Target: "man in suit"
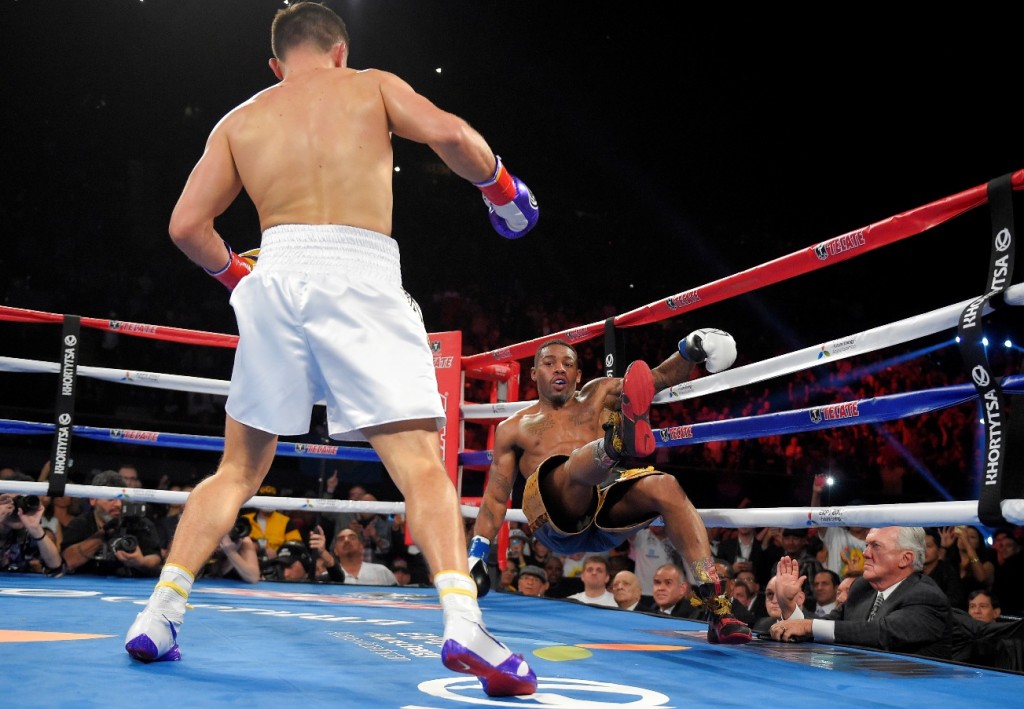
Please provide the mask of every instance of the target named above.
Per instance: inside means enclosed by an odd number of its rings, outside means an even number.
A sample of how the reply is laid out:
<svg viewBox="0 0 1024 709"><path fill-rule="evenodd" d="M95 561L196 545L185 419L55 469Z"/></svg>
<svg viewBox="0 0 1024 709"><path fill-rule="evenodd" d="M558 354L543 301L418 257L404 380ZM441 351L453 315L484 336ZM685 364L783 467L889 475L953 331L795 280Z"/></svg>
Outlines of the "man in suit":
<svg viewBox="0 0 1024 709"><path fill-rule="evenodd" d="M814 617L821 618L825 617L837 607L837 601L838 587L841 581L840 577L833 570L825 569L813 576L812 584L814 599Z"/></svg>
<svg viewBox="0 0 1024 709"><path fill-rule="evenodd" d="M613 579L611 586L612 593L619 608L623 610L635 611L642 599L642 588L639 579L634 572L627 570L620 570Z"/></svg>
<svg viewBox="0 0 1024 709"><path fill-rule="evenodd" d="M759 584L766 584L770 576L770 572L773 560L767 550L769 546L766 537L767 529L759 532L756 528L748 527L737 528L737 536L724 540L719 545L718 556L729 563L731 575L734 577L742 571L752 571Z"/></svg>
<svg viewBox="0 0 1024 709"><path fill-rule="evenodd" d="M735 575L734 582L737 585L744 583L750 591L750 597L745 604L746 609L750 612L755 620L768 615L766 604L765 595L755 575L752 571L744 571Z"/></svg>
<svg viewBox="0 0 1024 709"><path fill-rule="evenodd" d="M691 604L692 588L682 568L674 563L665 563L656 570L653 581L653 600L642 599L635 610L658 614L669 615L674 617L698 620L704 619L703 613Z"/></svg>
<svg viewBox="0 0 1024 709"><path fill-rule="evenodd" d="M771 627L782 620L782 612L778 600L777 584L778 580L777 576L773 576L765 587L765 601L766 615L757 619L752 627L752 631L762 639L769 635ZM805 609L806 596L801 588L791 601L800 608L806 618L810 615L810 611Z"/></svg>
<svg viewBox="0 0 1024 709"><path fill-rule="evenodd" d="M738 618L747 625L752 626L757 618L750 609L755 599L754 593L751 587L747 581L739 579L734 579L731 588L731 612Z"/></svg>
<svg viewBox="0 0 1024 709"><path fill-rule="evenodd" d="M799 574L799 566L789 557L780 558L777 577L778 597L784 620L771 627L771 639L784 641L807 639L907 653L949 660L952 652L952 610L946 594L923 571L925 533L922 527L893 527L871 528L866 538L864 574L852 583L846 603L820 619L808 619L793 600L805 581Z"/></svg>

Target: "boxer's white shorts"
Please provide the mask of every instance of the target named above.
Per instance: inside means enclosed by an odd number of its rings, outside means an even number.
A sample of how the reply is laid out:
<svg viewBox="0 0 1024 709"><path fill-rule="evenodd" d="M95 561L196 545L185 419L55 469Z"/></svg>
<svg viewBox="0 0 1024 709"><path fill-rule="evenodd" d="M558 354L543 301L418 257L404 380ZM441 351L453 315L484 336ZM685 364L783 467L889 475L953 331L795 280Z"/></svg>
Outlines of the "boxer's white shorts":
<svg viewBox="0 0 1024 709"><path fill-rule="evenodd" d="M402 287L399 247L393 238L362 229L330 225L287 225L270 228L263 235L257 266L235 289L230 299L240 333L225 411L238 422L279 435L299 435L309 431L313 404L326 401L329 435L338 440L365 441L361 429L379 424L416 419L434 419L439 430L445 420L426 332L418 307Z"/></svg>

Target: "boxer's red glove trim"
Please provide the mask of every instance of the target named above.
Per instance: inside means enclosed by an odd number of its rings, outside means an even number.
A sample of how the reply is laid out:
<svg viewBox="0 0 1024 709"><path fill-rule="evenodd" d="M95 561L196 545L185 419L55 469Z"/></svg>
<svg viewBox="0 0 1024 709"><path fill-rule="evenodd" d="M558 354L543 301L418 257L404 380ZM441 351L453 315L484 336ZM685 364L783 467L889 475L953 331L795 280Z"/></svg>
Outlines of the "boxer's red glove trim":
<svg viewBox="0 0 1024 709"><path fill-rule="evenodd" d="M230 259L227 265L219 271L213 272L203 268L207 273L224 285L229 291L233 291L242 278L250 274L252 269L252 262L235 253L228 247Z"/></svg>
<svg viewBox="0 0 1024 709"><path fill-rule="evenodd" d="M474 183L491 203L497 206L501 206L507 204L513 200L517 193L516 186L510 173L506 170L499 157L494 175L490 180L480 183Z"/></svg>

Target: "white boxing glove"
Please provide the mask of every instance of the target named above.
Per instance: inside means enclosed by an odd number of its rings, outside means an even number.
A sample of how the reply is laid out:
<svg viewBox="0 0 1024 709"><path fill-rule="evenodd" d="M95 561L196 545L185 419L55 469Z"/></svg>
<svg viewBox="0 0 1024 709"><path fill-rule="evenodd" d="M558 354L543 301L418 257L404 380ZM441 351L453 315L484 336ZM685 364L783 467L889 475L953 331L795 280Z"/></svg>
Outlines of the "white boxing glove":
<svg viewBox="0 0 1024 709"><path fill-rule="evenodd" d="M684 359L696 363L704 363L706 370L710 373L716 373L731 367L737 357L736 340L728 333L719 329L703 328L694 331L678 343L679 352Z"/></svg>

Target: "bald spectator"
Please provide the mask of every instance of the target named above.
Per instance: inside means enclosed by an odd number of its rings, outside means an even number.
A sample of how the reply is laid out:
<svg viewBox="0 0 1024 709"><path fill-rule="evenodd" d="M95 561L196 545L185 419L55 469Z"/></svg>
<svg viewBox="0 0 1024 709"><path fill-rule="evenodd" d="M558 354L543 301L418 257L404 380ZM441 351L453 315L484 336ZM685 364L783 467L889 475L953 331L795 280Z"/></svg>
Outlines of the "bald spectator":
<svg viewBox="0 0 1024 709"><path fill-rule="evenodd" d="M363 544L359 535L353 529L343 529L336 535L333 554L344 573L344 583L352 585L368 585L397 586L398 582L391 570L386 565L365 561ZM332 566L328 562L326 567Z"/></svg>
<svg viewBox="0 0 1024 709"><path fill-rule="evenodd" d="M612 581L611 588L613 596L618 607L623 610L636 610L637 606L641 600L642 592L640 581L635 573L627 570L623 570L618 572Z"/></svg>
<svg viewBox="0 0 1024 709"><path fill-rule="evenodd" d="M782 619L782 612L778 600L778 592L777 588L778 576L773 576L765 586L766 616L758 619L752 629L756 633L761 637L765 637L769 635L771 627ZM806 600L805 594L801 587L791 601L802 609Z"/></svg>
<svg viewBox="0 0 1024 709"><path fill-rule="evenodd" d="M691 585L688 581L681 567L673 563L663 565L656 570L653 581L652 601L643 603L638 606L637 610L677 617L699 620L704 619L704 614L702 610L691 605L689 601L692 594Z"/></svg>

